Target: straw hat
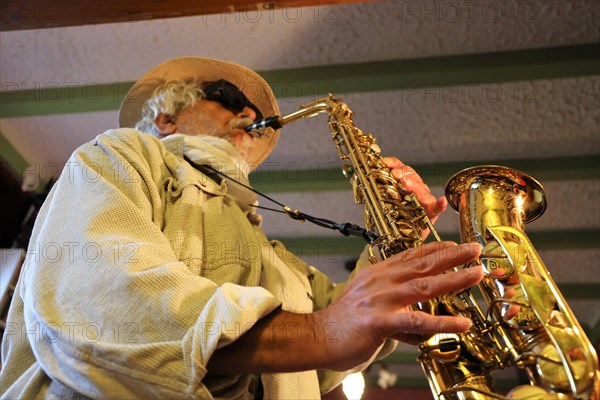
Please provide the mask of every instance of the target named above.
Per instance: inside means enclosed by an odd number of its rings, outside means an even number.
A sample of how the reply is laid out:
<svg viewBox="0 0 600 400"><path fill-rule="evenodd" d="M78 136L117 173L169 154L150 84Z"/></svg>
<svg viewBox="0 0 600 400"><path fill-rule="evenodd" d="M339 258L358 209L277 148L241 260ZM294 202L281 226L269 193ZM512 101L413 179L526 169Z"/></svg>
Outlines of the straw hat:
<svg viewBox="0 0 600 400"><path fill-rule="evenodd" d="M134 127L141 118L143 106L152 96L155 89L168 81L176 79L194 79L207 82L225 79L238 87L244 94L262 113L265 117L279 114L279 108L272 90L264 79L255 72L243 66L229 62L215 59L195 57L182 57L169 60L153 68L139 79L126 95L120 107L119 120L120 127ZM279 137L279 130L271 135L264 136L260 139L255 139L254 147L247 161L254 169L268 156L274 147Z"/></svg>

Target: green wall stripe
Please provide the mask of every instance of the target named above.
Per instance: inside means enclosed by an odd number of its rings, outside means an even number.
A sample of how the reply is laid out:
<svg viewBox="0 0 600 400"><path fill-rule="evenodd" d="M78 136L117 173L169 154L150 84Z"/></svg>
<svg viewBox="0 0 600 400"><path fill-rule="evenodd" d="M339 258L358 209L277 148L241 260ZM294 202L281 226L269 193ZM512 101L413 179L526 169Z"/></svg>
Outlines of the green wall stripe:
<svg viewBox="0 0 600 400"><path fill-rule="evenodd" d="M430 186L439 186L444 185L448 178L459 171L465 168L480 165L488 164L501 165L517 169L530 175L542 183L549 181L582 180L589 179L600 179L600 155L590 155L592 156L560 157L540 159L527 159L486 161L484 160L476 162L457 162L422 165L416 165L415 168L419 173L428 178L426 181Z"/></svg>
<svg viewBox="0 0 600 400"><path fill-rule="evenodd" d="M574 77L600 74L600 42L580 45L490 53L432 57L428 58L317 66L292 69L265 71L260 72L272 86L277 97L289 99L320 96L329 92L340 93L393 90L412 90L425 87L451 86ZM34 87L22 87L22 82L3 82L0 103L0 118L115 110L119 108L122 98L134 82L120 82L101 84L90 82L84 84L46 82Z"/></svg>
<svg viewBox="0 0 600 400"><path fill-rule="evenodd" d="M596 347L600 346L600 320L598 320L595 324L590 330L589 335L590 340ZM584 328L585 331L585 325L583 328Z"/></svg>
<svg viewBox="0 0 600 400"><path fill-rule="evenodd" d="M422 164L407 162L416 169L429 186L443 186L452 175L465 168L485 164L503 165L520 170L529 174L542 183L552 181L595 179L600 179L600 154L590 156L545 158L547 159L528 159L440 163ZM276 165L266 162L250 176L252 184L256 189L267 193L288 192L351 190L350 184L341 171L342 161L337 168L328 163L327 168L317 169L301 169L299 164Z"/></svg>
<svg viewBox="0 0 600 400"><path fill-rule="evenodd" d="M25 159L7 139L0 131L0 162L4 163L14 172L15 176L21 178L24 170L28 165L28 163Z"/></svg>
<svg viewBox="0 0 600 400"><path fill-rule="evenodd" d="M408 90L425 87L450 86L530 80L551 79L600 74L600 42L580 45L490 53L431 57L418 59L394 60L364 63L334 65L263 72L265 77L279 97L292 97L299 93L306 96L321 96L329 92L340 93L397 90L403 89Z"/></svg>
<svg viewBox="0 0 600 400"><path fill-rule="evenodd" d="M600 300L600 283L596 282L590 283L557 283L560 290L564 297L570 300L574 299L581 300ZM585 330L589 332L589 329L585 329Z"/></svg>
<svg viewBox="0 0 600 400"><path fill-rule="evenodd" d="M133 84L132 82L102 84L88 83L84 85L75 84L64 86L54 83L48 83L24 90L10 90L0 92L0 118L35 116L118 110L124 96ZM2 89L11 89L14 84L2 81Z"/></svg>

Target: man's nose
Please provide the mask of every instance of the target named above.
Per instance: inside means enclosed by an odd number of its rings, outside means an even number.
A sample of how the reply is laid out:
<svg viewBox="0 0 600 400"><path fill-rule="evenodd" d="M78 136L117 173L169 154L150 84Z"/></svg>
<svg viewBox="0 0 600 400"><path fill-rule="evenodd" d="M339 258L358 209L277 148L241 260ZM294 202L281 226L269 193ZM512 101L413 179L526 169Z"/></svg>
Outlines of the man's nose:
<svg viewBox="0 0 600 400"><path fill-rule="evenodd" d="M252 108L248 107L244 107L244 109L240 111L240 112L236 114L236 117L241 118L249 118L253 120L255 120L257 115L256 114L256 113Z"/></svg>

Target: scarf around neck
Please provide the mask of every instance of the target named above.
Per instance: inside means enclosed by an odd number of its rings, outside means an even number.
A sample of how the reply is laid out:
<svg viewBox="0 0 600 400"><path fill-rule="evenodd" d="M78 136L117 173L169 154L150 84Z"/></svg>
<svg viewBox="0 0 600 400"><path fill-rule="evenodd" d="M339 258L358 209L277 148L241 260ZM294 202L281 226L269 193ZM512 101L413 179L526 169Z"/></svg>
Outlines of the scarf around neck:
<svg viewBox="0 0 600 400"><path fill-rule="evenodd" d="M258 204L257 195L250 190L236 183L236 181L250 187L248 176L251 167L241 156L236 148L226 139L206 135L194 136L176 133L166 137L161 140L169 150L176 149L183 153L178 155L183 155L197 165L208 165L231 179L224 178L227 189L227 193L247 215L251 223L258 226L262 223L262 217L255 211Z"/></svg>

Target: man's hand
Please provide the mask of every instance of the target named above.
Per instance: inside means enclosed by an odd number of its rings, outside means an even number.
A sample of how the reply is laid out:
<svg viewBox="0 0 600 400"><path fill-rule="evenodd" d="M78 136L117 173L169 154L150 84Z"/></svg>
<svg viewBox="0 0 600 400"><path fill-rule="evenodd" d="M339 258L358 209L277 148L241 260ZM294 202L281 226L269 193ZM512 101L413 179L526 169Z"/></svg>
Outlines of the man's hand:
<svg viewBox="0 0 600 400"><path fill-rule="evenodd" d="M364 268L350 281L340 296L330 306L311 314L298 314L277 310L261 320L237 340L215 352L208 365L208 372L215 375L266 372L288 372L318 369L346 370L358 365L371 357L381 344L388 338L414 343L423 335L438 333L456 333L468 330L472 322L464 317L430 315L423 312L410 310L410 305L437 297L445 293L470 287L478 283L483 277L482 269L478 266L454 272L443 273L478 257L481 250L478 244L457 245L451 242L434 242L393 256L382 262Z"/></svg>
<svg viewBox="0 0 600 400"><path fill-rule="evenodd" d="M336 327L337 341L331 341L327 347L329 359L338 364L332 368L343 370L367 360L386 339L391 338L411 343L419 342L420 336L438 333L457 333L467 331L471 325L470 319L454 316L435 316L419 311L410 311L410 305L428 300L452 291L460 290L477 284L483 278L483 272L480 266L444 273L456 266L472 261L480 255L481 247L473 243L460 245L450 242L434 242L393 256L382 262L365 268L359 272L336 301L328 307L316 313L316 320L325 327L328 323Z"/></svg>
<svg viewBox="0 0 600 400"><path fill-rule="evenodd" d="M415 170L411 167L403 163L398 159L394 157L384 157L383 162L387 167L392 169L392 176L397 180L410 192L415 194L418 200L425 210L426 213L432 223L435 223L441 213L446 209L448 204L446 198L442 196L436 199L431 193L429 188Z"/></svg>

